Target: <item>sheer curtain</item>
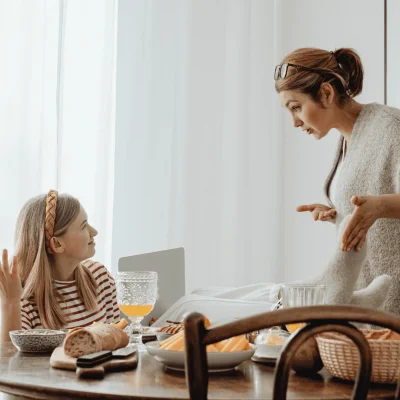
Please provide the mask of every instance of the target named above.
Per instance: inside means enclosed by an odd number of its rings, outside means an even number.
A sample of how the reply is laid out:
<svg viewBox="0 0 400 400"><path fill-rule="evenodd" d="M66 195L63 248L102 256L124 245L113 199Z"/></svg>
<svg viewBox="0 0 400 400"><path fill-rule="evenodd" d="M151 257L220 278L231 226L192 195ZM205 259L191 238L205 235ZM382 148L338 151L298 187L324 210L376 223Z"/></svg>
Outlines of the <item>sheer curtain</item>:
<svg viewBox="0 0 400 400"><path fill-rule="evenodd" d="M167 2L119 0L115 183L114 200L113 271L117 269L118 257L180 246L185 246L187 291L203 286L216 285L234 286L261 281L281 281L284 270L280 266L282 243L281 220L283 157L283 139L277 127L282 114L274 90L272 77L275 59L275 2L262 0L195 1L173 0Z"/></svg>
<svg viewBox="0 0 400 400"><path fill-rule="evenodd" d="M0 0L0 47L2 51L0 94L0 181L2 185L2 195L0 217L0 246L12 249L15 224L18 213L25 201L37 194L46 192L51 188L74 195L80 199L88 214L90 220L100 232L97 242L97 258L109 266L112 203L113 169L115 52L117 0L63 0L57 1L35 0Z"/></svg>

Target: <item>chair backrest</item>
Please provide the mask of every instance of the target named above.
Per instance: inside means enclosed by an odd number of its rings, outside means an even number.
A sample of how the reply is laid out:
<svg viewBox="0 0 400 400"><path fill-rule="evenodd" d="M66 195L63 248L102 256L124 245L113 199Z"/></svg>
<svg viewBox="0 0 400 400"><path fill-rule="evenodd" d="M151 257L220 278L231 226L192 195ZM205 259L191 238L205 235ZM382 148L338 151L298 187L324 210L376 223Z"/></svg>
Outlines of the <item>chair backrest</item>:
<svg viewBox="0 0 400 400"><path fill-rule="evenodd" d="M118 271L155 271L158 275L158 281L159 295L155 307L151 313L143 319L142 324L145 326L152 317L159 317L168 309L180 298L185 295L185 263L184 248L176 248L172 249L119 258Z"/></svg>
<svg viewBox="0 0 400 400"><path fill-rule="evenodd" d="M308 323L292 337L285 345L276 365L273 400L286 400L286 394L292 358L301 345L314 335L322 333L335 331L343 334L353 340L360 352L360 369L355 382L352 399L362 400L366 398L368 392L372 367L372 356L368 342L363 333L348 322L357 322L378 325L400 333L400 317L379 311L356 306L334 306L316 306L282 309L268 312L253 316L210 329L206 329L204 325L204 315L197 313L192 313L185 318L185 324L186 380L191 400L206 400L208 388L208 375L206 349L206 345L218 342L231 337L279 325L304 322ZM400 400L400 382L397 387L395 399Z"/></svg>

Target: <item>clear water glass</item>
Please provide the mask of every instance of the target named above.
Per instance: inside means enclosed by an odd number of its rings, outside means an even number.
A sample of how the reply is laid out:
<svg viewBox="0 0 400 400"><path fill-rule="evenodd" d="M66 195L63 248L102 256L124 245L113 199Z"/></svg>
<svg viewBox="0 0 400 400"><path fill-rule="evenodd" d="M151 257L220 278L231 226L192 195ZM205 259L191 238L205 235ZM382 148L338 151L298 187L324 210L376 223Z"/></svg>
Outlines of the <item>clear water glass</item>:
<svg viewBox="0 0 400 400"><path fill-rule="evenodd" d="M142 333L143 329L141 323L144 317L151 312L155 305L158 293L158 277L156 272L152 271L131 271L127 272L118 272L116 281L117 291L117 297L119 308L132 321L128 328L128 333L130 340L129 345L137 345L139 350L143 350Z"/></svg>
<svg viewBox="0 0 400 400"><path fill-rule="evenodd" d="M282 287L281 296L282 304L283 308L296 307L302 307L319 305L323 305L325 302L325 285L299 284L283 284ZM286 328L291 334L304 327L306 323L300 322L296 323L286 324Z"/></svg>
<svg viewBox="0 0 400 400"><path fill-rule="evenodd" d="M284 308L293 307L303 307L317 305L321 305L325 304L325 297L326 289L325 285L299 284L283 284L282 287L281 298L282 296L282 304Z"/></svg>

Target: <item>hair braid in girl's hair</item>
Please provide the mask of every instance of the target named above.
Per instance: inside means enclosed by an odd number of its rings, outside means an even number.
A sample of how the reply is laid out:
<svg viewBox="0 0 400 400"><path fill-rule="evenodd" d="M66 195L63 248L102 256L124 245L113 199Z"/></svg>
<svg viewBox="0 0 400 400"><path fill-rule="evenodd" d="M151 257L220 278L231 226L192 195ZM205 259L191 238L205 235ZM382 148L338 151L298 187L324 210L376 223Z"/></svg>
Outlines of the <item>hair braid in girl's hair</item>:
<svg viewBox="0 0 400 400"><path fill-rule="evenodd" d="M56 216L56 209L58 196L58 192L55 190L49 190L46 200L45 221L46 248L48 253L52 253L50 245L50 241L53 236Z"/></svg>

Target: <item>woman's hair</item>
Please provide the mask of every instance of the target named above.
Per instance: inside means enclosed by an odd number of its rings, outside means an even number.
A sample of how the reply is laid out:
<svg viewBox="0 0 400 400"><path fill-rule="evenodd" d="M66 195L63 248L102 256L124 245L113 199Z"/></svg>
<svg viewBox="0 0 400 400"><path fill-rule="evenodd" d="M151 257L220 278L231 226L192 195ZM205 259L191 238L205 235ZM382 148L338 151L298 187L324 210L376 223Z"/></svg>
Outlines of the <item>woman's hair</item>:
<svg viewBox="0 0 400 400"><path fill-rule="evenodd" d="M65 326L68 320L59 302L62 297L53 284L52 270L55 264L55 260L45 236L51 219L53 228L50 232L52 237L62 236L78 215L80 210L80 204L78 200L67 194L57 196L57 192L52 191L47 195L40 195L28 201L21 210L18 218L15 236L15 247L23 289L22 298L31 301L36 305L43 327L51 329L59 329ZM95 310L97 306L97 285L95 279L86 267L80 265L75 269L74 276L78 291L78 295L86 310ZM49 211L49 204L53 205Z"/></svg>
<svg viewBox="0 0 400 400"><path fill-rule="evenodd" d="M332 52L320 49L312 48L302 48L294 51L289 54L283 59L282 63L289 63L310 68L316 69L316 72L309 71L299 68L289 67L286 77L276 80L275 87L277 92L288 90L297 90L312 97L314 101L320 103L320 88L322 83L329 82L335 89L339 97L339 106L361 93L363 85L363 80L364 72L361 60L357 53L352 49L346 48L342 48Z"/></svg>

